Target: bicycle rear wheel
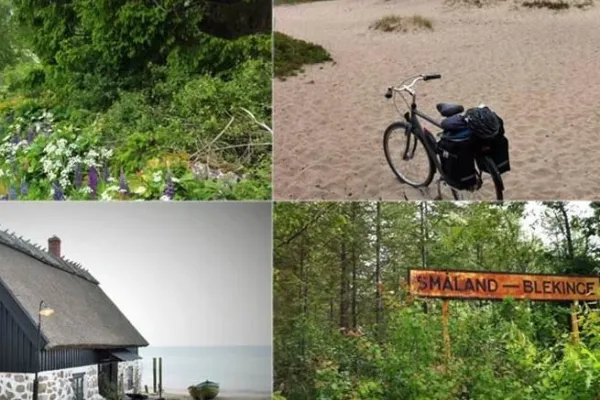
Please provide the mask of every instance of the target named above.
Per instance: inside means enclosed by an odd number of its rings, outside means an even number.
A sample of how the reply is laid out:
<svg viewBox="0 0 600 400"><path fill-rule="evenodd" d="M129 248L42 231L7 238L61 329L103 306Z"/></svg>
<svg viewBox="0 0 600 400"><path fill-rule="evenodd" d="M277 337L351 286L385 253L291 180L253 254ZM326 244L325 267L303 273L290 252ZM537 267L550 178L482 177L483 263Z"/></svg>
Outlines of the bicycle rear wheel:
<svg viewBox="0 0 600 400"><path fill-rule="evenodd" d="M481 162L485 164L492 178L493 188L490 185L486 186L484 180L482 187L474 191L451 189L452 194L455 200L463 201L480 200L489 200L492 196L498 201L503 201L503 197L504 185L500 174L496 165L490 157L486 156L481 158Z"/></svg>
<svg viewBox="0 0 600 400"><path fill-rule="evenodd" d="M397 122L390 125L384 132L383 144L385 156L388 163L393 172L400 181L414 187L424 187L429 185L433 179L435 171L435 166L433 161L422 138L411 131L406 123L402 122ZM415 175L420 174L417 178L410 172L415 171Z"/></svg>

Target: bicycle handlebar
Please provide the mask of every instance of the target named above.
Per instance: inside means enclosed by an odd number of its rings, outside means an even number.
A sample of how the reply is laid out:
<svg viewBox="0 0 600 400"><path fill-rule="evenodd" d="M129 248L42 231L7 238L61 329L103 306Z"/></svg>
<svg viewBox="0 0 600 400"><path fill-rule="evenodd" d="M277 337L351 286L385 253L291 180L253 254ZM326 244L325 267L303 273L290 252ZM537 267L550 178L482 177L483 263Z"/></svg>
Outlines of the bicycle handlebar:
<svg viewBox="0 0 600 400"><path fill-rule="evenodd" d="M442 75L440 74L425 74L423 75L419 75L408 85L404 85L400 87L389 87L385 95L386 98L389 99L393 97L393 92L400 92L404 91L408 92L411 96L415 97L415 92L412 87L419 81L421 80L425 81L437 79L441 79Z"/></svg>
<svg viewBox="0 0 600 400"><path fill-rule="evenodd" d="M423 80L426 81L436 79L441 79L441 74L426 74L428 75L423 75Z"/></svg>

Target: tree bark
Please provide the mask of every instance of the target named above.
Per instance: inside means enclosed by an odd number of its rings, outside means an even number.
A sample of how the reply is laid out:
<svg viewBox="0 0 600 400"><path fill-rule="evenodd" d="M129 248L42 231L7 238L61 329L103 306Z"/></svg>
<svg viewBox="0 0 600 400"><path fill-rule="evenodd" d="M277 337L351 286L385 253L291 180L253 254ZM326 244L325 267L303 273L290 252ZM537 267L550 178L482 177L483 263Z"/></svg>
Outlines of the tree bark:
<svg viewBox="0 0 600 400"><path fill-rule="evenodd" d="M341 243L340 262L341 271L340 288L340 328L348 328L348 313L347 288L348 284L347 267L347 252L345 240Z"/></svg>

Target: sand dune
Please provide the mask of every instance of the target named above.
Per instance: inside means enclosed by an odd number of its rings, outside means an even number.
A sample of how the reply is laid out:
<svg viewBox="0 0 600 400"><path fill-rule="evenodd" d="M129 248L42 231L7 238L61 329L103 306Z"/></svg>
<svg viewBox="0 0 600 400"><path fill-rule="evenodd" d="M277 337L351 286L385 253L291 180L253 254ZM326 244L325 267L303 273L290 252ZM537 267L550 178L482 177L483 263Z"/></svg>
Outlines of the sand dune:
<svg viewBox="0 0 600 400"><path fill-rule="evenodd" d="M484 102L504 118L511 149L512 171L505 175L505 199L600 199L600 28L600 7L584 11L513 10L508 5L479 9L447 9L440 0L338 0L275 7L275 29L299 38L320 44L331 53L336 65L308 66L305 74L283 81L275 80L274 91L275 160L274 195L276 199L334 200L347 199L383 199L388 200L432 198L434 189L419 191L402 184L394 177L386 162L382 148L383 129L399 116L390 102L383 98L385 88L411 75L430 72L442 72L443 80L424 83L418 87L420 109L434 115L436 102L458 102L468 107ZM418 14L433 19L435 31L403 34L374 32L368 28L376 19L389 14L411 15Z"/></svg>

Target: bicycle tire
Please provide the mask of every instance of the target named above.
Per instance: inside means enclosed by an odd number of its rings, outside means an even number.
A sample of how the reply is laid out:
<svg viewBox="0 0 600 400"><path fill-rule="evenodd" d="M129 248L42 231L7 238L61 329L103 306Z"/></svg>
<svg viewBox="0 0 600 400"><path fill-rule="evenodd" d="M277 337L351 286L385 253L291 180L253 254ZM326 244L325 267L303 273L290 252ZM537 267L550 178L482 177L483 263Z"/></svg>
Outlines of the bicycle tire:
<svg viewBox="0 0 600 400"><path fill-rule="evenodd" d="M423 139L412 131L407 133L418 142L414 142L418 147L419 141L428 158L429 171L426 178L423 182L415 183L403 176L401 172L395 167L390 155L389 139L392 133L396 130L401 130L404 134L409 127L405 122L395 122L387 127L384 133L383 141L384 153L389 166L396 177L403 183L416 188L428 186L432 181L435 173L435 165L431 155Z"/></svg>
<svg viewBox="0 0 600 400"><path fill-rule="evenodd" d="M496 197L496 201L503 201L503 195L504 187L502 179L497 167L493 160L489 156L485 156L481 158L481 162L485 164L488 172L491 176L494 184ZM461 200L458 189L451 188L452 193L455 200Z"/></svg>

